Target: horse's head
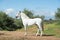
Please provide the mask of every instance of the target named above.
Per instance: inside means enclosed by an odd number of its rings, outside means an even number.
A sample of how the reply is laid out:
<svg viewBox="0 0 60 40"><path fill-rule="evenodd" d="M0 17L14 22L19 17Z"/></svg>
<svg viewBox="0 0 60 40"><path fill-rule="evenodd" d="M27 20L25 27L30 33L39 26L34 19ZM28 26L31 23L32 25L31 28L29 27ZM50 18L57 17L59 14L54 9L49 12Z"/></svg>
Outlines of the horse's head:
<svg viewBox="0 0 60 40"><path fill-rule="evenodd" d="M30 18L24 13L20 11L16 14L16 18L20 19L18 18L27 19Z"/></svg>
<svg viewBox="0 0 60 40"><path fill-rule="evenodd" d="M20 11L16 14L16 18L20 18L21 14L20 16L21 11Z"/></svg>

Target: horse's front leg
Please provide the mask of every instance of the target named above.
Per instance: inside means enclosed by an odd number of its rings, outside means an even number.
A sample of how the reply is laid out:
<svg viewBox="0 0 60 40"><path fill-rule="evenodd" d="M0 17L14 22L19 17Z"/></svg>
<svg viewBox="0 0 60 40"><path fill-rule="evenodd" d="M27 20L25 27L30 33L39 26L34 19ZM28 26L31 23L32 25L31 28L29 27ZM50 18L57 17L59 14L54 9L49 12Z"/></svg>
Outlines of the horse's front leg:
<svg viewBox="0 0 60 40"><path fill-rule="evenodd" d="M27 34L27 30L26 25L24 25L25 33L24 35L26 36Z"/></svg>

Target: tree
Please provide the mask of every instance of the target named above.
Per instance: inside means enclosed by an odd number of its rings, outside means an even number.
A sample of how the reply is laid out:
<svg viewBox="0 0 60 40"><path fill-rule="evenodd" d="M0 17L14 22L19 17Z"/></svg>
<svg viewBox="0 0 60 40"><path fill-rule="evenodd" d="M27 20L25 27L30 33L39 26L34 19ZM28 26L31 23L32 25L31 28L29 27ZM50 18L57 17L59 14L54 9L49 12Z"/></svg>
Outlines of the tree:
<svg viewBox="0 0 60 40"><path fill-rule="evenodd" d="M43 15L39 18L42 18L44 21L45 16Z"/></svg>
<svg viewBox="0 0 60 40"><path fill-rule="evenodd" d="M8 31L16 30L17 29L17 25L14 24L14 19L10 17L7 15L5 15L7 14L2 11L0 11L0 30L10 30Z"/></svg>
<svg viewBox="0 0 60 40"><path fill-rule="evenodd" d="M33 18L33 13L29 10L26 9L26 7L23 11L25 14L31 18Z"/></svg>
<svg viewBox="0 0 60 40"><path fill-rule="evenodd" d="M42 18L38 15L34 15L34 18Z"/></svg>
<svg viewBox="0 0 60 40"><path fill-rule="evenodd" d="M60 8L57 8L57 12L55 13L55 17L56 19L60 19Z"/></svg>
<svg viewBox="0 0 60 40"><path fill-rule="evenodd" d="M45 16L41 15L43 16L35 15L34 18L42 18L40 19L44 20Z"/></svg>
<svg viewBox="0 0 60 40"><path fill-rule="evenodd" d="M57 8L57 10L55 14L56 21L54 22L58 22L56 23L60 25L60 8Z"/></svg>

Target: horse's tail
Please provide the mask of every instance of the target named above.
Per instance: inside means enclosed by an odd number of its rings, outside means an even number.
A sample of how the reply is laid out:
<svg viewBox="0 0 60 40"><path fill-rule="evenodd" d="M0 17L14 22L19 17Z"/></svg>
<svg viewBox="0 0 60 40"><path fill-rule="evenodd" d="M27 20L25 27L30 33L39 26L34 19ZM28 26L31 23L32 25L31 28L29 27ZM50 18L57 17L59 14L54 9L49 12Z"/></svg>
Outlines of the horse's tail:
<svg viewBox="0 0 60 40"><path fill-rule="evenodd" d="M42 31L44 31L44 27L43 20L41 23Z"/></svg>

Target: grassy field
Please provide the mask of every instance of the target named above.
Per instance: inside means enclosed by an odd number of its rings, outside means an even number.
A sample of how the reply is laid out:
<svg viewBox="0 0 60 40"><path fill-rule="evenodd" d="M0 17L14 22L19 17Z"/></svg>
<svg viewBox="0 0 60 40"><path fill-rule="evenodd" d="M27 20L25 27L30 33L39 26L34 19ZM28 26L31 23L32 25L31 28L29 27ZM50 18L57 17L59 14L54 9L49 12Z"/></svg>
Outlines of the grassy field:
<svg viewBox="0 0 60 40"><path fill-rule="evenodd" d="M60 37L60 25L59 25L56 23L52 23L48 24L44 24L44 35L45 33L48 37L49 35L52 36ZM37 27L34 25L29 27L28 26L27 31L29 33L36 33L37 31ZM24 32L24 28L23 28L18 31Z"/></svg>
<svg viewBox="0 0 60 40"><path fill-rule="evenodd" d="M45 24L45 29L44 33L47 34L53 35L57 37L60 37L60 25L56 23L51 23L53 24Z"/></svg>

